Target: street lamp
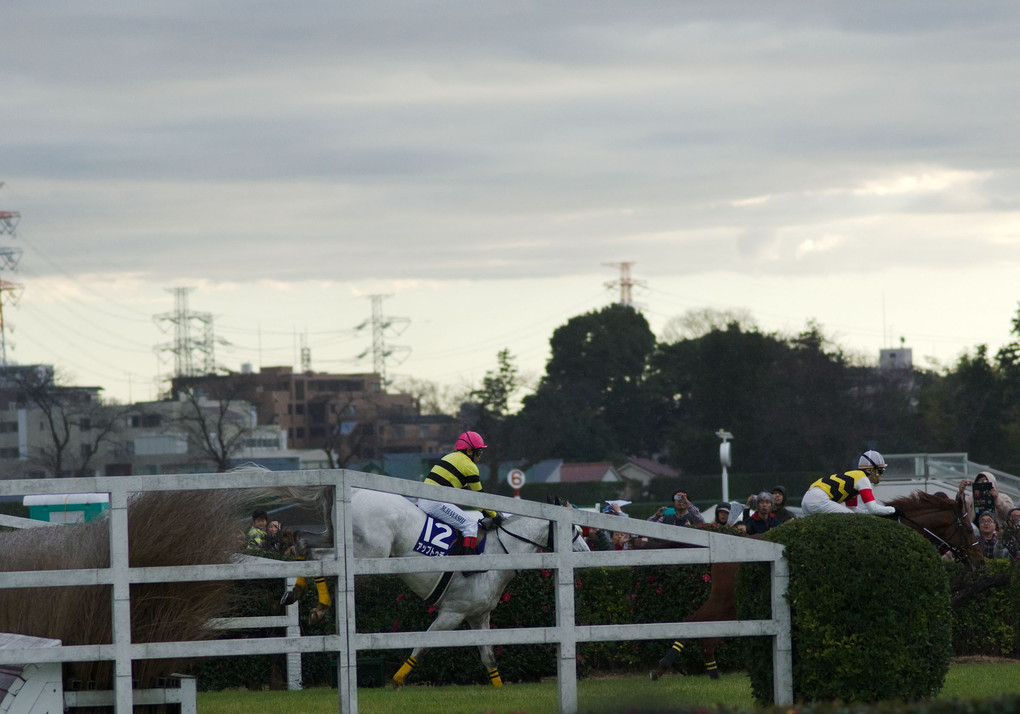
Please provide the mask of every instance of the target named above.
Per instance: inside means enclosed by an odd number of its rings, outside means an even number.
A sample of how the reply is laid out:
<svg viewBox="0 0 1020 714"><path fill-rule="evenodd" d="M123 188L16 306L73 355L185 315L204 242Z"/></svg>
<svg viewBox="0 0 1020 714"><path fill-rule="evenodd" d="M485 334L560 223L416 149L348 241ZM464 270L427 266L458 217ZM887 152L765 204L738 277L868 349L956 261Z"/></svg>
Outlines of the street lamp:
<svg viewBox="0 0 1020 714"><path fill-rule="evenodd" d="M722 469L722 501L729 501L728 469L731 465L731 460L730 439L733 439L733 434L727 431L721 429L714 433L721 441L719 452L720 461Z"/></svg>

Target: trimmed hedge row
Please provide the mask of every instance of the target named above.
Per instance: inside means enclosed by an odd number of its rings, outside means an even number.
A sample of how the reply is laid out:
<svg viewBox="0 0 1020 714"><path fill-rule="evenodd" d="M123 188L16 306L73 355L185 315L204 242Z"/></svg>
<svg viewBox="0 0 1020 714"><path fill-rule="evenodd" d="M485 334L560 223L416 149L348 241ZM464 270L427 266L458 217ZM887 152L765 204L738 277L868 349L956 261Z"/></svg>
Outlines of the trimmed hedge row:
<svg viewBox="0 0 1020 714"><path fill-rule="evenodd" d="M880 701L890 699L910 701L932 696L940 692L950 663L952 633L949 579L935 550L922 536L894 522L871 516L848 517L837 513L801 518L765 534L764 539L785 545L791 572L787 597L790 604L793 648L793 694L795 701ZM743 619L766 618L770 611L767 564L752 563L739 569L737 591L738 612ZM754 696L762 705L773 702L771 644L766 638L754 638L749 644L749 672Z"/></svg>

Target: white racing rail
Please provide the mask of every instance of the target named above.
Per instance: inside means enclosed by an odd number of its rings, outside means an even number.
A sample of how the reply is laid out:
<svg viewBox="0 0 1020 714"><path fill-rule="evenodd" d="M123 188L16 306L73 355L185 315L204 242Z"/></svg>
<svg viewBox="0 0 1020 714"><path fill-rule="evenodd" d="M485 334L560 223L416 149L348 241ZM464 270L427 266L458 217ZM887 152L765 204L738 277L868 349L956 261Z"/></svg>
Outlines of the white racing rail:
<svg viewBox="0 0 1020 714"><path fill-rule="evenodd" d="M445 501L551 520L555 535L556 551L544 553L426 558L354 559L351 515L351 490L357 487L414 497L435 495L435 486L347 470L278 471L243 471L227 473L27 480L0 480L0 495L101 492L110 494L111 564L110 568L7 572L0 579L0 588L71 587L85 585L112 585L113 644L0 650L0 664L35 662L107 661L115 662L114 705L117 714L132 712L131 660L253 655L280 652L329 652L337 655L340 712L357 713L356 652L364 650L459 646L531 644L557 644L559 711L566 714L577 712L576 653L580 642L747 636L770 636L773 643L774 695L777 706L792 705L792 673L789 607L785 598L789 572L782 545L689 528L684 528L470 491L444 490ZM131 568L128 564L127 499L135 492L283 486L336 486L334 558L318 561L271 561L180 567ZM336 578L336 634L183 642L133 643L130 634L130 584L139 583L286 578L301 576ZM394 633L357 633L355 626L355 576L415 572L461 571L465 569L546 569L556 571L556 624L551 627ZM678 622L619 625L575 625L575 570L579 568L701 564L762 561L771 563L772 619L722 622ZM635 535L697 546L689 548L576 553L570 551L575 524L610 530L625 530Z"/></svg>

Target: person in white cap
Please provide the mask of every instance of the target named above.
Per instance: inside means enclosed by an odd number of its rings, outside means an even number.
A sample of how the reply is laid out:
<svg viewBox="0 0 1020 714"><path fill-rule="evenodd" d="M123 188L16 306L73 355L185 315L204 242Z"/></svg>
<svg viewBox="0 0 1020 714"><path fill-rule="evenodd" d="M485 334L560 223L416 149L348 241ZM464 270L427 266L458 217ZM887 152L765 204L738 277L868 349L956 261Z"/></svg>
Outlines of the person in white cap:
<svg viewBox="0 0 1020 714"><path fill-rule="evenodd" d="M858 458L858 468L839 474L835 474L819 479L812 484L802 499L801 505L803 512L807 515L819 513L866 513L876 515L892 515L896 510L877 501L872 490L880 481L885 471L886 464L881 454L873 450L868 450Z"/></svg>

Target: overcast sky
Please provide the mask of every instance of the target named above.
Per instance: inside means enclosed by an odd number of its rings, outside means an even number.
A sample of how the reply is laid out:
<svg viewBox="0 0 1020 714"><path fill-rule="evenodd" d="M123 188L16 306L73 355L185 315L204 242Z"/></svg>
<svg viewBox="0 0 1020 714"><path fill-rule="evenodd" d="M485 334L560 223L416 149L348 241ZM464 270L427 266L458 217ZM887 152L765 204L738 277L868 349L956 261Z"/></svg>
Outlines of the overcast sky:
<svg viewBox="0 0 1020 714"><path fill-rule="evenodd" d="M568 319L618 299L619 262L632 262L633 296L658 332L670 317L698 308L749 309L763 329L796 333L813 319L845 349L876 358L879 347L906 344L919 365L932 358L946 365L977 344L1002 345L1017 311L1020 234L1016 118L1020 112L1020 7L1011 2L520 2L370 3L233 1L156 3L32 1L4 7L0 63L0 210L21 212L16 238L0 235L0 244L23 250L18 271L2 270L0 278L24 286L17 305L3 292L8 362L55 364L70 382L102 386L111 397L149 400L170 368L173 332L174 288L188 287L189 309L212 316L222 365L299 365L302 345L318 371L371 371L371 321L374 296L389 319L387 374L454 384L477 382L506 347L533 377L542 373L551 332Z"/></svg>

